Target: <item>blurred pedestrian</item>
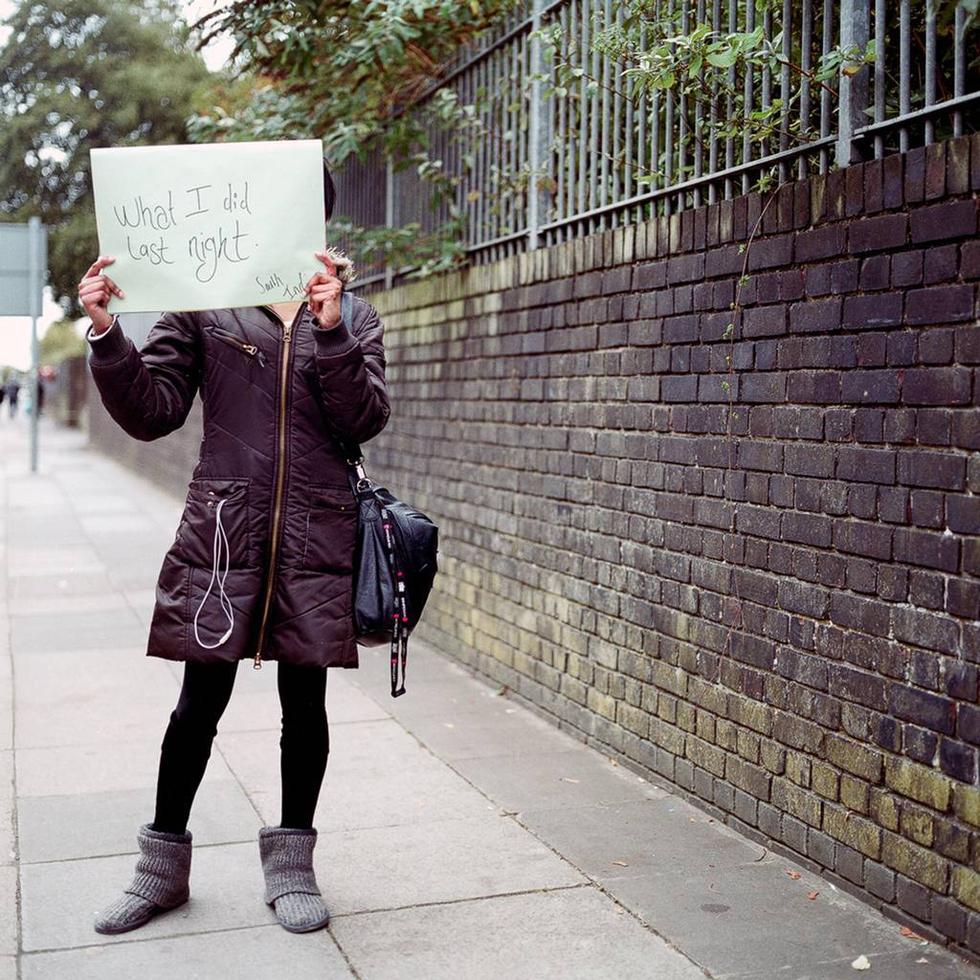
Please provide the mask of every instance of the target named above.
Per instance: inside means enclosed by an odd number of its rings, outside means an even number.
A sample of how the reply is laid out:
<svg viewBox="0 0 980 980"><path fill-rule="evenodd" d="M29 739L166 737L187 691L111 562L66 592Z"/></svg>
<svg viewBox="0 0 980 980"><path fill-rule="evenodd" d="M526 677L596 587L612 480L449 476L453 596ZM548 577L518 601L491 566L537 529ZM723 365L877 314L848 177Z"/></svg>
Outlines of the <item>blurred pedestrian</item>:
<svg viewBox="0 0 980 980"><path fill-rule="evenodd" d="M11 419L15 418L18 404L18 401L21 385L19 380L15 374L11 374L8 379L5 385L5 393L8 404L8 417Z"/></svg>

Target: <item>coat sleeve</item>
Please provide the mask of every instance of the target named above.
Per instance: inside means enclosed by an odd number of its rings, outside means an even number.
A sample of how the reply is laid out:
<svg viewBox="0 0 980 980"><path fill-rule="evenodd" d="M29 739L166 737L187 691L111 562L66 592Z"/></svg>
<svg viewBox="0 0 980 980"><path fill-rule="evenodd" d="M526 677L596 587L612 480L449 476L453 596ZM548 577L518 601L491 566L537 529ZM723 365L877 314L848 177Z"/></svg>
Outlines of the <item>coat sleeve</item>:
<svg viewBox="0 0 980 980"><path fill-rule="evenodd" d="M116 321L101 335L93 336L90 328L86 335L90 348L89 366L103 403L111 416L130 436L143 441L150 441L164 436L182 426L191 408L200 383L201 357L198 331L193 313L165 313L151 329L143 346L138 350L131 338L126 336Z"/></svg>
<svg viewBox="0 0 980 980"><path fill-rule="evenodd" d="M381 433L391 413L385 377L386 358L383 342L384 326L375 308L369 304L363 304L361 313L352 313L350 326L344 319L334 328L311 327L315 342L314 356L320 391L330 425L342 439L362 443Z"/></svg>

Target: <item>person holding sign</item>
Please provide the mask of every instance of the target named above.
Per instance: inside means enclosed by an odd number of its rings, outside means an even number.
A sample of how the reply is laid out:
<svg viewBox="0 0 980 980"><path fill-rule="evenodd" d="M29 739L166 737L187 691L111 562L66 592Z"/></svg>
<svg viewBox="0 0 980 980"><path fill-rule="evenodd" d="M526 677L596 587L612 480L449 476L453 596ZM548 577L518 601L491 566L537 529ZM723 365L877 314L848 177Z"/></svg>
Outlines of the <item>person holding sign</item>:
<svg viewBox="0 0 980 980"><path fill-rule="evenodd" d="M129 930L188 900L192 834L185 825L241 660L277 661L277 686L282 709L280 824L259 829L258 844L265 880L265 899L284 928L298 932L319 928L330 919L311 862L318 832L312 823L330 748L324 697L327 667L356 668L359 660L352 618L352 580L357 516L347 463L335 435L360 444L380 433L390 416L382 322L374 306L344 288L354 274L349 258L330 248L314 252L319 266L297 298L265 305L164 313L138 350L109 308L124 296L125 278L112 276L113 255L95 260L79 282L78 297L92 322L87 332L91 372L108 413L132 438L158 440L183 425L198 392L203 402L204 436L175 540L162 561L146 655L184 662L183 683L161 745L154 820L138 829L139 856L133 882L96 917L95 931L112 934ZM333 210L333 183L324 167L324 211L328 221Z"/></svg>

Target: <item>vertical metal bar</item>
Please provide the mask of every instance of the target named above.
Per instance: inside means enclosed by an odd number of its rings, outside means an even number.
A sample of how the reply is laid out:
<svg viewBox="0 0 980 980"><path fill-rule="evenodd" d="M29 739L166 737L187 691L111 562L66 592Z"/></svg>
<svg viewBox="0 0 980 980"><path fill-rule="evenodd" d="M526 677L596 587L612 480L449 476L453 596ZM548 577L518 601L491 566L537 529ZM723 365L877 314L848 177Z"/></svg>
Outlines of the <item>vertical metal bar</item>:
<svg viewBox="0 0 980 980"><path fill-rule="evenodd" d="M708 171L711 175L718 171L719 142L717 133L718 125L718 69L711 67L711 98L709 116L709 127L710 135L708 159ZM721 0L713 0L711 20L712 32L717 35L720 31L721 15ZM713 181L708 187L708 204L716 203L716 186Z"/></svg>
<svg viewBox="0 0 980 980"><path fill-rule="evenodd" d="M612 129L613 136L612 155L612 177L611 196L614 201L623 199L623 192L620 181L622 170L621 126L622 94L622 86L620 73L622 65L621 59L617 58L611 62L610 70L613 76L612 83L613 114ZM622 4L617 4L615 15L615 22L618 28L622 26L622 16L623 8ZM622 223L624 216L622 212L615 212L612 216L612 226L615 227ZM611 9L607 0L607 12Z"/></svg>
<svg viewBox="0 0 980 980"><path fill-rule="evenodd" d="M812 0L803 0L801 20L801 81L799 117L800 121L800 136L803 141L809 139L811 130L811 81L810 77L812 70L813 21ZM802 180L806 177L808 161L807 156L801 155L798 160L797 177Z"/></svg>
<svg viewBox="0 0 980 980"><path fill-rule="evenodd" d="M40 385L40 361L37 322L42 312L42 293L47 263L46 230L39 217L33 216L28 219L29 277L28 286L31 322L31 373L30 469L33 474L38 471L38 448Z"/></svg>
<svg viewBox="0 0 980 980"><path fill-rule="evenodd" d="M771 108L772 102L772 83L771 72L767 61L762 68L761 89L761 103L760 108L765 112ZM763 30L766 41L771 43L772 37L772 12L767 6L763 13ZM760 142L760 156L767 156L770 151L770 144L768 136L764 134ZM762 129L765 134L766 130Z"/></svg>
<svg viewBox="0 0 980 980"><path fill-rule="evenodd" d="M622 90L625 94L625 101L624 164L622 194L627 199L633 196L635 183L634 158L636 152L642 153L642 135L638 141L634 132L635 120L634 99L631 94L629 82L623 82ZM641 218L636 209L631 209L627 216L630 223L635 223ZM643 121L641 109L639 116L639 127L642 134ZM617 67L618 72L622 71L623 65L620 61Z"/></svg>
<svg viewBox="0 0 980 980"><path fill-rule="evenodd" d="M674 180L673 158L674 154L674 141L673 137L674 125L674 99L672 87L666 90L666 106L664 144L665 142L664 159L664 188L670 187ZM668 0L667 9L667 16L670 23L671 33L674 33L674 0ZM663 200L664 212L667 216L671 213L671 199L665 196ZM681 0L682 4L687 0Z"/></svg>
<svg viewBox="0 0 980 980"><path fill-rule="evenodd" d="M475 245L487 239L484 217L485 199L489 191L487 174L485 164L487 150L486 146L487 140L485 135L488 118L488 110L486 102L484 79L485 63L482 58L474 67L474 80L473 103L477 108L477 117L479 128L474 156L473 189L475 193Z"/></svg>
<svg viewBox="0 0 980 980"><path fill-rule="evenodd" d="M728 70L727 81L729 91L726 97L726 119L730 123L734 115L734 95L736 83L736 69L733 64ZM732 168L735 163L735 142L733 132L730 128L726 138L725 161L726 170ZM729 0L729 14L728 25L729 33L736 33L738 28L738 0ZM726 178L724 188L724 195L726 199L730 199L734 190L732 178Z"/></svg>
<svg viewBox="0 0 980 980"><path fill-rule="evenodd" d="M639 116L636 137L637 148L636 157L636 173L638 178L644 176L644 170L647 165L646 157L647 143L647 124L649 119L650 103L647 92L647 88L644 84L639 99L638 112ZM647 51L646 20L640 23L639 43L641 52ZM644 208L641 204L637 218L642 221L644 217ZM634 78L634 92L636 89L636 83ZM649 166L655 166L655 160ZM651 186L648 182L647 189Z"/></svg>
<svg viewBox="0 0 980 980"><path fill-rule="evenodd" d="M876 123L884 120L885 114L885 98L886 16L886 5L885 0L875 0L875 35L874 88L874 119ZM884 154L884 139L880 134L876 134L874 141L875 158L880 159Z"/></svg>
<svg viewBox="0 0 980 980"><path fill-rule="evenodd" d="M910 111L911 106L910 77L911 30L910 17L910 0L902 0L900 14L900 27L899 112L900 116L906 116ZM902 153L908 152L909 144L909 132L907 127L903 125L899 129L900 141L899 146Z"/></svg>
<svg viewBox="0 0 980 980"><path fill-rule="evenodd" d="M935 0L926 0L925 11L925 107L935 104L937 63L936 60L936 19ZM934 141L934 121L929 117L925 122L924 131L924 145L931 145Z"/></svg>
<svg viewBox="0 0 980 980"><path fill-rule="evenodd" d="M792 52L792 5L791 0L783 0L782 22L781 26L783 63L781 67L780 82L780 95L781 103L779 148L781 152L789 149L790 102L790 63ZM788 172L786 163L781 162L778 168L778 173L780 182L786 181Z"/></svg>
<svg viewBox="0 0 980 980"><path fill-rule="evenodd" d="M557 145L558 157L557 168L556 219L563 219L571 213L569 205L572 183L571 168L574 162L574 148L572 132L572 100L569 92L563 97L557 99L558 111L558 132ZM568 62L569 41L568 22L568 7L564 6L558 11L560 47L559 61L564 65ZM557 75L553 73L553 81L557 81Z"/></svg>
<svg viewBox="0 0 980 980"><path fill-rule="evenodd" d="M389 154L385 154L385 226L389 229L394 229L396 225L394 174L393 160ZM394 281L394 270L390 262L386 260L384 272L385 289L391 289Z"/></svg>
<svg viewBox="0 0 980 980"><path fill-rule="evenodd" d="M856 148L854 140L855 131L867 123L864 111L868 106L868 82L869 74L867 65L863 65L852 74L843 74L840 83L836 161L840 168L848 166L854 158ZM841 0L841 46L846 49L855 48L863 54L869 38L869 0Z"/></svg>
<svg viewBox="0 0 980 980"><path fill-rule="evenodd" d="M965 50L966 10L962 5L958 4L955 11L954 26L954 98L962 97L965 93ZM962 114L959 110L953 112L953 137L963 136L963 125Z"/></svg>
<svg viewBox="0 0 980 980"><path fill-rule="evenodd" d="M702 100L695 96L693 119L691 126L691 135L693 163L692 176L699 177L703 175L704 160L703 155L702 126ZM697 0L695 15L696 26L704 23L706 14L704 0ZM700 187L696 187L692 195L692 207L700 206L702 198L702 192ZM710 70L710 65L701 70Z"/></svg>
<svg viewBox="0 0 980 980"><path fill-rule="evenodd" d="M688 132L688 108L686 92L682 88L678 98L678 127L677 150L677 165L675 179L675 183L684 181L686 177ZM689 32L689 0L679 0L681 25L680 34L686 36ZM685 206L684 194L679 193L676 198L678 210L683 210Z"/></svg>
<svg viewBox="0 0 980 980"><path fill-rule="evenodd" d="M524 121L530 122L523 110L525 93L528 89L528 58L530 54L530 47L525 36L521 35L512 42L514 70L510 87L511 108L509 112L513 131L515 135L510 156L511 160L509 175L512 180L522 165L530 162L528 142ZM514 232L527 227L527 205L532 187L530 179L523 195L511 194L511 211L508 232ZM514 239L510 251L517 251L519 247L518 239Z"/></svg>
<svg viewBox="0 0 980 980"><path fill-rule="evenodd" d="M577 188L577 213L584 213L587 207L586 194L586 186L587 162L586 155L588 143L588 109L586 72L587 68L587 55L590 37L591 0L579 0L583 15L581 21L582 27L581 44L579 51L582 73L580 80L579 133Z"/></svg>
<svg viewBox="0 0 980 980"><path fill-rule="evenodd" d="M741 162L744 167L752 160L750 129L750 120L753 104L753 68L749 63L745 69L743 84L743 123L742 158ZM745 33L751 33L755 28L755 0L746 0L745 15ZM750 189L751 183L750 175L747 169L742 173L742 192L747 194Z"/></svg>
<svg viewBox="0 0 980 980"><path fill-rule="evenodd" d="M601 85L601 96L597 95L597 102L601 97L601 116L596 125L601 122L600 144L600 172L597 204L601 206L609 203L609 176L610 134L609 89L611 59L605 52L600 56L598 51L594 55L595 75ZM602 10L602 27L608 28L611 18L611 0L605 0ZM607 221L606 216L602 215L598 222L598 230L605 230Z"/></svg>
<svg viewBox="0 0 980 980"><path fill-rule="evenodd" d="M652 172L649 187L652 191L666 185L668 180L667 171L666 154L663 167L661 167L661 89L656 89L653 94L652 101L651 155L650 168ZM662 10L661 0L656 0L655 16L659 24ZM657 203L651 205L650 218L657 215Z"/></svg>
<svg viewBox="0 0 980 980"><path fill-rule="evenodd" d="M823 0L823 15L821 49L821 64L831 50L833 40L833 3L829 0ZM823 139L831 134L831 93L826 83L821 91L820 126L820 135ZM819 171L822 175L827 171L829 164L829 155L825 149L821 149L819 156Z"/></svg>
<svg viewBox="0 0 980 980"><path fill-rule="evenodd" d="M594 85L589 107L590 117L590 147L594 153L598 144L600 119L599 114L599 92ZM598 206L599 187L593 171L588 182L588 198L590 210ZM598 49L593 49L590 70L593 81L598 83L600 79L600 54ZM600 223L594 217L587 220L587 233L592 234ZM599 0L590 0L590 16L597 19L595 11L598 6Z"/></svg>
<svg viewBox="0 0 980 980"><path fill-rule="evenodd" d="M545 96L544 83L535 77L545 72L545 62L541 40L536 36L542 25L542 12L546 0L533 0L532 36L530 46L530 72L532 77L530 85L529 152L529 176L527 211L528 248L534 249L542 245L539 228L547 218L548 199L545 181L550 175L551 114L553 101Z"/></svg>

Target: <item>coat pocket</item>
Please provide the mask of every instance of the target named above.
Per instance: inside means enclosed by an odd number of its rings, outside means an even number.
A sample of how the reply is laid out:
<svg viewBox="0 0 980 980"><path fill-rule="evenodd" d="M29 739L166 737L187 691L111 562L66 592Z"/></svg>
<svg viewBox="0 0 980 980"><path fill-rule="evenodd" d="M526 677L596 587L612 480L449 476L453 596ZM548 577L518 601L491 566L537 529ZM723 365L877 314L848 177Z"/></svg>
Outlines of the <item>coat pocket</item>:
<svg viewBox="0 0 980 980"><path fill-rule="evenodd" d="M261 366L266 366L266 359L261 349L235 334L220 327L215 326L210 328L210 334L227 345L245 354L250 358L256 359Z"/></svg>
<svg viewBox="0 0 980 980"><path fill-rule="evenodd" d="M220 478L207 477L193 479L189 485L183 516L177 531L176 554L189 565L211 568L214 563L216 533L225 537L219 542L220 564L224 566L224 538L227 539L228 566L232 568L246 567L250 564L251 548L251 532L249 514L249 478ZM217 517L220 502L220 532Z"/></svg>
<svg viewBox="0 0 980 980"><path fill-rule="evenodd" d="M312 484L307 487L308 502L301 567L308 570L338 573L350 573L353 569L357 524L356 500L349 485Z"/></svg>

